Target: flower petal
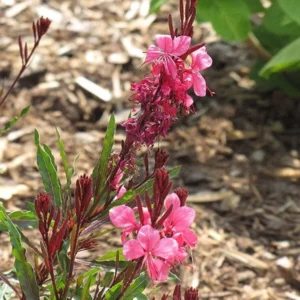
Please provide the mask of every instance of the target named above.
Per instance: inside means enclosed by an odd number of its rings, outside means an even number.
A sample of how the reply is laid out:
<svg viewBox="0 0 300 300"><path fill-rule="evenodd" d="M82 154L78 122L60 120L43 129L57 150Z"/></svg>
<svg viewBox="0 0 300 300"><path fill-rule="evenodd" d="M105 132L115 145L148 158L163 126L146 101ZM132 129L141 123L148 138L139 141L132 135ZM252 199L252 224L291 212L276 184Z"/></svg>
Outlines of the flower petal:
<svg viewBox="0 0 300 300"><path fill-rule="evenodd" d="M165 56L164 59L164 65L166 73L171 76L171 77L175 79L177 75L177 68L175 63L171 57L169 56Z"/></svg>
<svg viewBox="0 0 300 300"><path fill-rule="evenodd" d="M123 247L123 254L124 256L127 260L131 260L139 258L145 255L144 249L143 249L138 241L134 239L133 239L126 242Z"/></svg>
<svg viewBox="0 0 300 300"><path fill-rule="evenodd" d="M166 53L172 53L173 49L173 41L171 36L169 35L157 35L155 38L156 43L161 50Z"/></svg>
<svg viewBox="0 0 300 300"><path fill-rule="evenodd" d="M190 108L190 107L193 103L194 102L192 98L192 97L187 94L184 100L184 104L186 108Z"/></svg>
<svg viewBox="0 0 300 300"><path fill-rule="evenodd" d="M195 218L195 210L189 207L185 206L183 207L181 207L175 210L173 216L173 227L176 232L179 231L183 231L185 230L191 225Z"/></svg>
<svg viewBox="0 0 300 300"><path fill-rule="evenodd" d="M165 207L166 211L172 204L173 206L173 211L178 208L180 207L180 200L177 194L175 193L171 193L173 194L168 195L165 200Z"/></svg>
<svg viewBox="0 0 300 300"><path fill-rule="evenodd" d="M202 75L198 72L193 72L193 85L194 91L197 96L204 97L206 94L206 82Z"/></svg>
<svg viewBox="0 0 300 300"><path fill-rule="evenodd" d="M136 226L136 220L135 215L132 209L127 206L123 205L122 205L112 208L109 212L109 216L111 221L116 227L123 228L134 226Z"/></svg>
<svg viewBox="0 0 300 300"><path fill-rule="evenodd" d="M154 281L165 281L168 277L169 271L169 267L166 263L159 259L153 259L153 257L149 257L147 260L147 270L150 278Z"/></svg>
<svg viewBox="0 0 300 300"><path fill-rule="evenodd" d="M201 71L211 66L212 64L212 58L207 54L206 47L201 47L201 48L191 54L192 58L192 69L195 70Z"/></svg>
<svg viewBox="0 0 300 300"><path fill-rule="evenodd" d="M145 225L141 227L138 233L137 238L140 244L144 249L146 252L150 252L151 251L156 247L160 240L160 236L158 230L154 229L151 225Z"/></svg>
<svg viewBox="0 0 300 300"><path fill-rule="evenodd" d="M194 248L198 241L198 237L197 236L191 229L187 228L182 234L183 238L185 242L189 247Z"/></svg>
<svg viewBox="0 0 300 300"><path fill-rule="evenodd" d="M166 259L169 259L175 256L178 250L178 244L175 239L169 238L162 238L159 242L157 246L153 249L152 253L156 256Z"/></svg>
<svg viewBox="0 0 300 300"><path fill-rule="evenodd" d="M144 63L147 63L159 58L162 54L161 50L156 46L155 45L151 45L148 49L145 61Z"/></svg>
<svg viewBox="0 0 300 300"><path fill-rule="evenodd" d="M172 53L169 53L178 57L186 53L190 46L191 42L191 38L188 36L180 36L178 37L174 37L173 42L173 46Z"/></svg>

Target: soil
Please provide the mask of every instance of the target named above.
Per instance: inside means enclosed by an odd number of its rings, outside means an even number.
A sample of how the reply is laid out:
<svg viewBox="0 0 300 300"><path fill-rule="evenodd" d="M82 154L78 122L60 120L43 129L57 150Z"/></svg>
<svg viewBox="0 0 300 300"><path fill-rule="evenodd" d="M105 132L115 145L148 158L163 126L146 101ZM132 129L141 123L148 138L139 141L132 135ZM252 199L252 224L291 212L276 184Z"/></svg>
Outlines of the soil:
<svg viewBox="0 0 300 300"><path fill-rule="evenodd" d="M173 186L185 187L190 191L189 204L197 210L197 217L193 227L199 237L199 243L191 254L190 266L184 266L175 271L184 287L198 287L200 299L300 299L300 238L299 180L300 176L300 107L298 99L291 99L278 90L266 91L256 86L250 75L251 68L256 60L256 55L247 45L223 42L218 38L209 24L197 24L193 43L206 42L208 51L214 61L213 67L203 73L210 89L216 92L215 97L195 98L196 113L180 120L172 129L166 140L159 142L160 146L168 149L170 153L169 167L181 165L181 171ZM8 211L26 207L26 201L32 201L42 187L35 161L36 152L33 140L33 129L38 128L41 140L53 149L55 158L59 162L59 153L56 142L55 125L59 128L70 162L80 153L75 174L90 173L99 154L110 112L115 111L118 125L115 149L120 149L120 144L125 135L120 125L128 116L131 106L128 100L130 95L130 82L138 80L147 73L147 67L141 66L145 51L156 33L167 33L167 14L176 10L176 3L172 1L164 7L158 16L147 16L147 1L57 1L51 0L21 6L23 2L7 1L0 5L0 75L7 87L19 69L18 47L15 38L20 34L30 41L30 23L39 13L53 18L52 29L42 43L29 69L1 111L0 123L3 124L27 105L31 105L30 113L16 124L11 131L0 139L0 161L4 173L0 179L0 196ZM108 238L104 238L96 251L82 253L79 258L95 258L112 247L120 247L119 233L115 232ZM8 271L13 265L8 236L0 232L1 245L0 258L0 271ZM101 95L95 96L83 89L78 83L78 78L84 76L105 90ZM26 230L26 235L38 244L37 233L32 230ZM170 283L161 285L160 293L172 288ZM64 171L60 168L61 178Z"/></svg>

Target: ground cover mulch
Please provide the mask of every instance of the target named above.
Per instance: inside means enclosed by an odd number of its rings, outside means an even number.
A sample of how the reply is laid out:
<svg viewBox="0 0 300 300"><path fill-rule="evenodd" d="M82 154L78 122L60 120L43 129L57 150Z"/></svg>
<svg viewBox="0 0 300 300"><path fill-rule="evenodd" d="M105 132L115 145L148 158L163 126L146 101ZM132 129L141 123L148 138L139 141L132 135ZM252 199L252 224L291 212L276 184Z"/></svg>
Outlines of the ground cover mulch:
<svg viewBox="0 0 300 300"><path fill-rule="evenodd" d="M197 109L195 114L180 120L173 128L166 140L159 142L160 147L164 147L170 151L169 167L181 165L182 169L173 186L186 186L190 192L189 202L198 211L194 227L199 237L198 247L192 252L190 263L195 265L195 270L185 266L176 272L184 285L198 287L201 299L300 299L300 266L299 262L300 246L300 226L299 185L300 171L299 142L300 106L298 100L289 98L279 91L262 91L250 78L250 70L255 60L255 54L247 45L226 43L219 40L209 24L202 24L195 27L194 43L206 41L208 50L214 61L213 67L204 73L208 86L217 93L213 98L195 99ZM42 186L35 160L36 152L33 140L34 127L39 130L42 141L52 148L55 157L59 162L59 153L56 142L55 125L61 133L70 163L79 152L76 174L90 173L99 154L110 112L115 111L119 126L127 118L130 110L130 83L138 80L148 72L147 66L141 67L146 50L156 33L167 33L167 17L169 12L176 12L176 0L164 6L159 16L148 15L149 1L94 0L80 1L11 1L0 2L0 77L5 78L4 87L8 86L20 67L16 37L21 34L30 46L31 40L30 28L32 20L42 15L53 19L50 32L42 42L29 68L0 113L0 125L16 115L27 105L31 105L30 113L16 124L11 131L0 139L0 164L4 172L0 178L0 198L9 211L26 207L26 201L32 201ZM13 266L7 234L0 233L0 270L5 271ZM80 257L96 257L110 248L120 246L119 236L117 232L101 242L99 248L94 251L82 253ZM125 135L122 127L118 126L115 149L120 149L120 144ZM38 243L37 233L27 229L26 234ZM166 291L171 287L163 284L160 291Z"/></svg>

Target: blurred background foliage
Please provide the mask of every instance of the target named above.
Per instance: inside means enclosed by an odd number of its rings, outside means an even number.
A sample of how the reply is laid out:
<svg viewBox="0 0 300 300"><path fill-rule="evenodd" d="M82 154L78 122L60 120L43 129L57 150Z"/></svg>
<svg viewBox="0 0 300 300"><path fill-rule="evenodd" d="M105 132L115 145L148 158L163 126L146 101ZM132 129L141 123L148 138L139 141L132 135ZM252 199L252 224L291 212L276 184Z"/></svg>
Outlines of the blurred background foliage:
<svg viewBox="0 0 300 300"><path fill-rule="evenodd" d="M210 22L217 33L224 41L231 42L246 42L250 47L254 49L257 55L257 62L253 67L251 75L258 85L267 91L278 87L291 97L300 97L300 91L300 0L208 0L198 0L197 19L198 22ZM162 5L169 0L151 0L151 13L158 13Z"/></svg>

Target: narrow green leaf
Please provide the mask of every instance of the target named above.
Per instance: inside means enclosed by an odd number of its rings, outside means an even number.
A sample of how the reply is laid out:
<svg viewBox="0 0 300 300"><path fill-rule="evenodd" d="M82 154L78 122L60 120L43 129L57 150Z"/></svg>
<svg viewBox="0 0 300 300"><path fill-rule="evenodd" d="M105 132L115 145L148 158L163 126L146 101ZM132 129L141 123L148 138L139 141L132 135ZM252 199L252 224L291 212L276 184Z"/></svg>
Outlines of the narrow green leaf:
<svg viewBox="0 0 300 300"><path fill-rule="evenodd" d="M300 50L299 52L300 44L300 38L298 38L280 51L266 64L260 72L260 76L267 78L273 73L281 72L286 71L294 71L300 68Z"/></svg>
<svg viewBox="0 0 300 300"><path fill-rule="evenodd" d="M227 0L202 0L198 1L197 20L201 19L206 21L210 21L218 34L224 39L228 41L241 41L245 40L249 32L251 31L250 18L251 13L245 1Z"/></svg>
<svg viewBox="0 0 300 300"><path fill-rule="evenodd" d="M36 221L37 219L37 217L34 213L30 211L20 210L21 211L16 211L11 213L8 215L11 220L14 221Z"/></svg>
<svg viewBox="0 0 300 300"><path fill-rule="evenodd" d="M119 261L125 261L125 256L124 258L122 249L117 249L119 250L112 250L108 252L99 258L95 260L98 262L111 261L116 261L116 256L118 251L119 253Z"/></svg>
<svg viewBox="0 0 300 300"><path fill-rule="evenodd" d="M0 131L0 136L1 136L6 132L21 118L25 116L28 112L30 108L30 106L28 106L22 110L19 116L15 117L5 124L4 128L1 130Z"/></svg>
<svg viewBox="0 0 300 300"><path fill-rule="evenodd" d="M285 12L287 14L295 21L299 24L300 24L300 1L298 0L278 0L279 4L281 7Z"/></svg>
<svg viewBox="0 0 300 300"><path fill-rule="evenodd" d="M90 287L92 283L92 276L89 276L86 281L83 288L82 295L82 299L91 299L91 297L89 293Z"/></svg>
<svg viewBox="0 0 300 300"><path fill-rule="evenodd" d="M118 283L108 290L105 295L105 299L110 300L116 300L120 293L122 289L123 284L124 283L120 282Z"/></svg>
<svg viewBox="0 0 300 300"><path fill-rule="evenodd" d="M32 266L28 262L26 258L25 252L26 252L22 245L21 240L21 236L17 228L9 218L7 215L6 217L8 228L10 234L10 238L12 249L12 253L15 258L15 267L17 276L21 286L22 290L26 297L26 299L39 299L39 288L36 282L36 279L33 270ZM0 214L4 214L1 210Z"/></svg>
<svg viewBox="0 0 300 300"><path fill-rule="evenodd" d="M159 11L161 7L161 6L167 2L167 0L151 0L150 5L150 13L155 13L156 15Z"/></svg>
<svg viewBox="0 0 300 300"><path fill-rule="evenodd" d="M93 179L94 191L96 195L99 195L102 191L105 185L105 183L107 179L107 174L109 161L111 154L112 149L114 142L114 136L116 125L115 123L115 119L114 115L112 115L109 122L104 140L103 145L102 151L99 159L93 171L92 177Z"/></svg>
<svg viewBox="0 0 300 300"><path fill-rule="evenodd" d="M56 172L57 171L57 167L55 163L55 159L50 148L45 144L43 144L44 151L48 154L54 167L55 167Z"/></svg>
<svg viewBox="0 0 300 300"><path fill-rule="evenodd" d="M123 297L123 300L133 300L134 298L142 293L151 281L149 277L144 272L140 274L140 275L130 286L126 291Z"/></svg>
<svg viewBox="0 0 300 300"><path fill-rule="evenodd" d="M138 294L140 295L135 296L133 300L148 300L149 299L146 295L142 294Z"/></svg>
<svg viewBox="0 0 300 300"><path fill-rule="evenodd" d="M41 175L45 190L50 194L51 194L52 198L57 206L62 206L61 186L53 160L51 155L41 148L40 143L39 133L35 129L35 142L37 149L37 163L40 174ZM47 151L51 150L46 146Z"/></svg>

